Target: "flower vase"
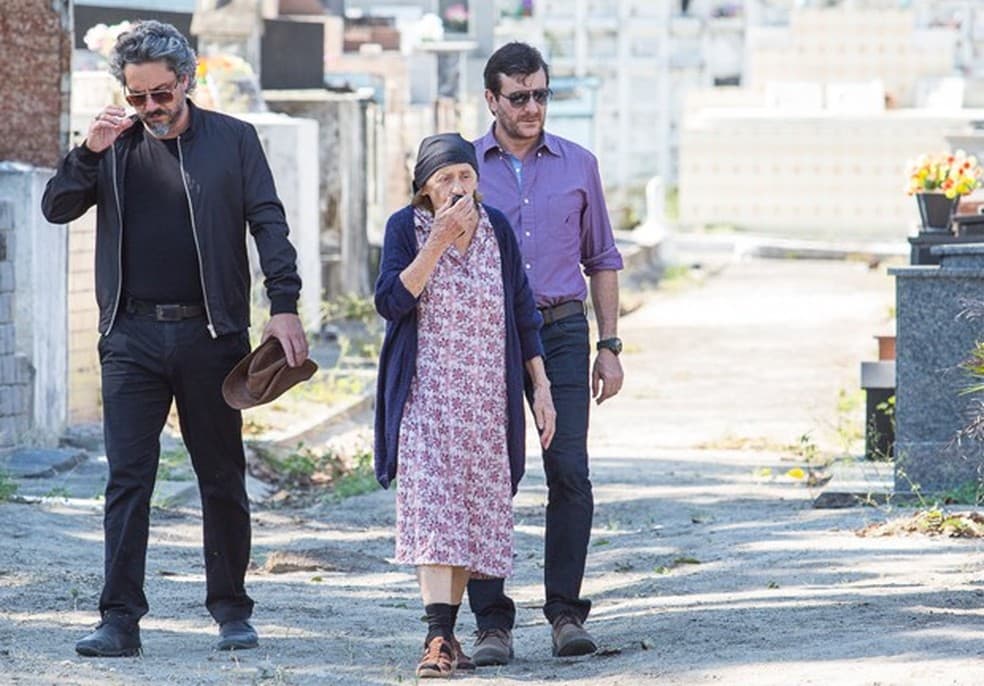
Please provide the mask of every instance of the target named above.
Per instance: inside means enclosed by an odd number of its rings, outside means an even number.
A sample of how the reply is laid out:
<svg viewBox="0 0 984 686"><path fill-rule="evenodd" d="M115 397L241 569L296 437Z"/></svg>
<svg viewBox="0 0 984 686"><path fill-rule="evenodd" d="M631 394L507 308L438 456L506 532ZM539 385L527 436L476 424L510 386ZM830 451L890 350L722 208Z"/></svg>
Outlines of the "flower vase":
<svg viewBox="0 0 984 686"><path fill-rule="evenodd" d="M952 220L960 197L948 198L944 193L936 192L919 192L915 194L921 218L921 233L952 233Z"/></svg>

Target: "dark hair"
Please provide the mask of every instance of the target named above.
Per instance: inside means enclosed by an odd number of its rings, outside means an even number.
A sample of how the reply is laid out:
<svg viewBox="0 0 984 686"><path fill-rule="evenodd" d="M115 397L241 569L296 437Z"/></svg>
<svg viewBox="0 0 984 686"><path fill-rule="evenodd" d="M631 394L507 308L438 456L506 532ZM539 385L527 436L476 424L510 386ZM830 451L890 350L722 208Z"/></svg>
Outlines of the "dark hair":
<svg viewBox="0 0 984 686"><path fill-rule="evenodd" d="M486 89L499 96L501 90L501 75L512 77L519 75L528 76L543 68L546 77L547 85L549 85L549 68L542 55L537 49L525 43L514 41L502 46L491 55L484 69L484 84Z"/></svg>
<svg viewBox="0 0 984 686"><path fill-rule="evenodd" d="M196 73L197 61L196 56L186 37L172 25L154 20L145 20L138 23L118 37L109 61L111 73L125 86L124 69L127 64L140 64L162 60L177 77L187 77L187 92L193 91L196 84Z"/></svg>

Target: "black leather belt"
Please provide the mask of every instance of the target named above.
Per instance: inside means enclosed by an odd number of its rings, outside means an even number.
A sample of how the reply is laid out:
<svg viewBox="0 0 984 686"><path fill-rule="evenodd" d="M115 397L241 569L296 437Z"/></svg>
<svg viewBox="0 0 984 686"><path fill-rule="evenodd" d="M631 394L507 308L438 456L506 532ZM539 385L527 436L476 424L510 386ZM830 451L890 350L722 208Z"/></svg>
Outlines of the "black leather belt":
<svg viewBox="0 0 984 686"><path fill-rule="evenodd" d="M164 304L147 302L127 297L125 303L126 312L134 316L147 317L164 322L172 322L204 316L206 312L203 304Z"/></svg>
<svg viewBox="0 0 984 686"><path fill-rule="evenodd" d="M544 321L544 325L549 325L561 319L575 315L585 315L585 307L582 301L573 300L567 301L551 307L543 307L539 309Z"/></svg>

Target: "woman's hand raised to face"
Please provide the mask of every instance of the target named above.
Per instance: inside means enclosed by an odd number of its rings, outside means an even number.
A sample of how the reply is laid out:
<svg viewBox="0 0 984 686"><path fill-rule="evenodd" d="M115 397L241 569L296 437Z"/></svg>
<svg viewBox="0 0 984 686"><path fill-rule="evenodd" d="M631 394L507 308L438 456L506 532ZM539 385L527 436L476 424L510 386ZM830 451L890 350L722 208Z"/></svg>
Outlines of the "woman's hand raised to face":
<svg viewBox="0 0 984 686"><path fill-rule="evenodd" d="M441 207L437 209L429 240L434 241L445 249L458 239L474 230L478 221L478 214L472 195L462 196L450 196Z"/></svg>

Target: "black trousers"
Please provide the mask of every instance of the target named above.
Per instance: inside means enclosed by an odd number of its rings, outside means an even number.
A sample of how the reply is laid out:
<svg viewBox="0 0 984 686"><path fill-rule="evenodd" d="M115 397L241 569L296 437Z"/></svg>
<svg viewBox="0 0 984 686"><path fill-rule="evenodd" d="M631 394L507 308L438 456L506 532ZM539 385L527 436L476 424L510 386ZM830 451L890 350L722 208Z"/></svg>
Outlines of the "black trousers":
<svg viewBox="0 0 984 686"><path fill-rule="evenodd" d="M563 614L572 614L584 622L590 610L590 600L580 598L593 515L593 498L588 466L587 439L590 397L590 359L589 326L584 314L576 314L543 327L540 333L545 352L545 366L557 415L556 432L550 447L542 454L548 492L545 535L544 574L546 601L542 609L550 622ZM497 628L511 629L515 622L515 604L504 592L504 579L471 580L468 585L469 603L480 631Z"/></svg>
<svg viewBox="0 0 984 686"><path fill-rule="evenodd" d="M206 606L217 622L250 618L253 602L245 592L244 579L250 555L250 517L245 485L245 458L241 435L242 421L240 412L229 407L221 396L222 379L250 348L247 332L211 339L203 317L165 323L121 313L110 333L100 339L105 442L110 475L105 494L105 582L100 601L101 615L120 615L135 621L148 612L148 604L143 589L149 526L149 511L160 455L160 437L173 399L177 405L181 432L197 477L202 504L206 577Z"/></svg>

